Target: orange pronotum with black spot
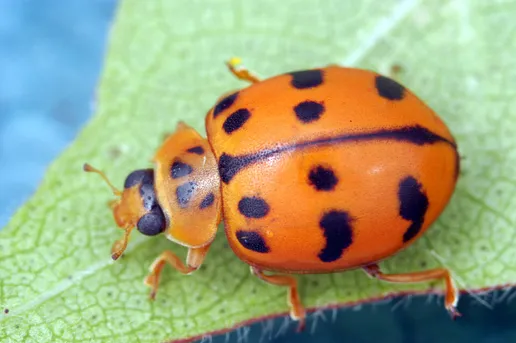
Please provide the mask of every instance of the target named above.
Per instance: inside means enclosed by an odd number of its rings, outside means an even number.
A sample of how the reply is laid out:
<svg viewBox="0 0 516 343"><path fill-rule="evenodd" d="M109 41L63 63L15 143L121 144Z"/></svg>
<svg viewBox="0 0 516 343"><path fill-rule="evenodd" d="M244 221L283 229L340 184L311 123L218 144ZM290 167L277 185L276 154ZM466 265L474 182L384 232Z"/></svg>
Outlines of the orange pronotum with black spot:
<svg viewBox="0 0 516 343"><path fill-rule="evenodd" d="M223 96L206 116L207 140L181 121L154 156L155 168L135 171L127 177L123 191L113 190L120 198L111 203L117 225L125 230L125 236L113 245L113 258L118 258L125 248L130 231L135 227L145 235L165 234L167 238L189 248L186 264L168 250L155 260L145 281L152 289L151 297L156 295L161 270L167 262L184 275L195 271L202 263L216 234L218 224L224 219L227 239L235 254L250 266L253 273L265 282L289 287L289 300L292 317L304 325L305 311L298 294L296 279L289 275L269 275L262 271L289 273L325 273L361 268L374 277L393 282L415 282L442 279L446 282L445 306L452 316L456 316L457 291L447 270L443 268L404 274L383 274L376 263L408 246L424 233L445 208L454 190L459 170L459 158L454 138L442 120L416 96L394 80L369 71L335 66L289 73L261 81L234 60L228 63L229 70L239 78L251 82L250 86ZM98 172L108 181L100 171L85 164L85 170Z"/></svg>

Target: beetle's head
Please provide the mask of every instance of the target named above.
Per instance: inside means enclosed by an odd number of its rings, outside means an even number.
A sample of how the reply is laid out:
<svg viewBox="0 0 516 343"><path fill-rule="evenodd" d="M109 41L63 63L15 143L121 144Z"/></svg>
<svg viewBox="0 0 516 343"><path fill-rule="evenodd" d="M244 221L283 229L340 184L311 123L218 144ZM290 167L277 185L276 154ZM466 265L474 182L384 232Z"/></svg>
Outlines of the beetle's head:
<svg viewBox="0 0 516 343"><path fill-rule="evenodd" d="M87 172L93 172L99 174L106 182L112 190L116 198L108 203L113 212L114 218L117 225L124 230L124 236L113 244L112 251L112 257L114 260L118 259L126 248L131 231L135 227L143 234L149 236L154 236L164 231L166 227L166 220L162 210L157 200L154 185L154 173L153 169L142 169L131 172L126 178L123 191L119 190L113 186L104 173L86 163L83 169Z"/></svg>

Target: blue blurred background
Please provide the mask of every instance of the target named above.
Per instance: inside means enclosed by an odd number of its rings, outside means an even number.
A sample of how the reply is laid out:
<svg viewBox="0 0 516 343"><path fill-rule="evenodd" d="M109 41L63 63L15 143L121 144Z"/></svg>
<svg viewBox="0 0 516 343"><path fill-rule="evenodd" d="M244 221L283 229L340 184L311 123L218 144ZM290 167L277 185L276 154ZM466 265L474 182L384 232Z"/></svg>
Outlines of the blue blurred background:
<svg viewBox="0 0 516 343"><path fill-rule="evenodd" d="M33 193L41 179L48 164L71 142L78 131L91 115L93 94L100 71L108 31L116 6L116 0L0 0L0 227L4 226L14 211Z"/></svg>
<svg viewBox="0 0 516 343"><path fill-rule="evenodd" d="M0 0L0 227L4 226L13 213L36 189L48 165L71 141L92 114L92 100L101 69L106 40L117 2L113 0ZM215 342L358 342L362 343L377 342L427 343L434 342L486 342L495 343L516 342L516 293L512 290L491 293L483 298L494 308L487 308L469 296L462 297L459 310L468 315L452 323L443 310L441 297L423 297L397 298L384 303L324 312L310 318L306 332L300 335L293 333L294 324L285 333L281 329L283 318L265 324L257 324L245 329L215 338ZM273 325L273 329L269 332L266 325Z"/></svg>

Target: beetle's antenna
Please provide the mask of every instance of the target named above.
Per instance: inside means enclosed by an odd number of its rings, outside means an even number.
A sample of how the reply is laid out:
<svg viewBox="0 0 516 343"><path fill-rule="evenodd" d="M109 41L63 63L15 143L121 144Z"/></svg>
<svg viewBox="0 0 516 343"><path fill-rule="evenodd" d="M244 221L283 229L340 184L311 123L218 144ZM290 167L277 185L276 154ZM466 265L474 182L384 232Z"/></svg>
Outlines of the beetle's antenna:
<svg viewBox="0 0 516 343"><path fill-rule="evenodd" d="M133 227L127 227L125 228L124 229L124 236L119 240L115 241L115 243L113 244L111 252L112 252L112 258L113 260L117 260L122 254L125 250L127 246L128 240Z"/></svg>
<svg viewBox="0 0 516 343"><path fill-rule="evenodd" d="M87 163L86 162L83 166L83 170L86 172L93 172L99 174L105 181L109 186L113 192L115 196L121 196L122 194L122 192L115 187L113 185L109 180L105 174L101 171L93 167Z"/></svg>

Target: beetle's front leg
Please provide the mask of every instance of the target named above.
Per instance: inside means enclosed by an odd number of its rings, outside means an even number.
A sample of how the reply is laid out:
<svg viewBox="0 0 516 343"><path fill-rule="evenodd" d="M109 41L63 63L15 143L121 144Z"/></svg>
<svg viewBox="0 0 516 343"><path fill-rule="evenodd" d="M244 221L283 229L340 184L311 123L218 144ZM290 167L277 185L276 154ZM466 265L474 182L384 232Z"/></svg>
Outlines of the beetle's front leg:
<svg viewBox="0 0 516 343"><path fill-rule="evenodd" d="M143 282L151 288L150 298L154 301L159 285L159 281L162 270L166 263L170 264L176 270L185 275L190 274L199 268L202 264L209 249L211 244L209 244L200 248L190 248L186 260L186 266L177 255L170 251L164 251L152 264L149 268L150 272Z"/></svg>

